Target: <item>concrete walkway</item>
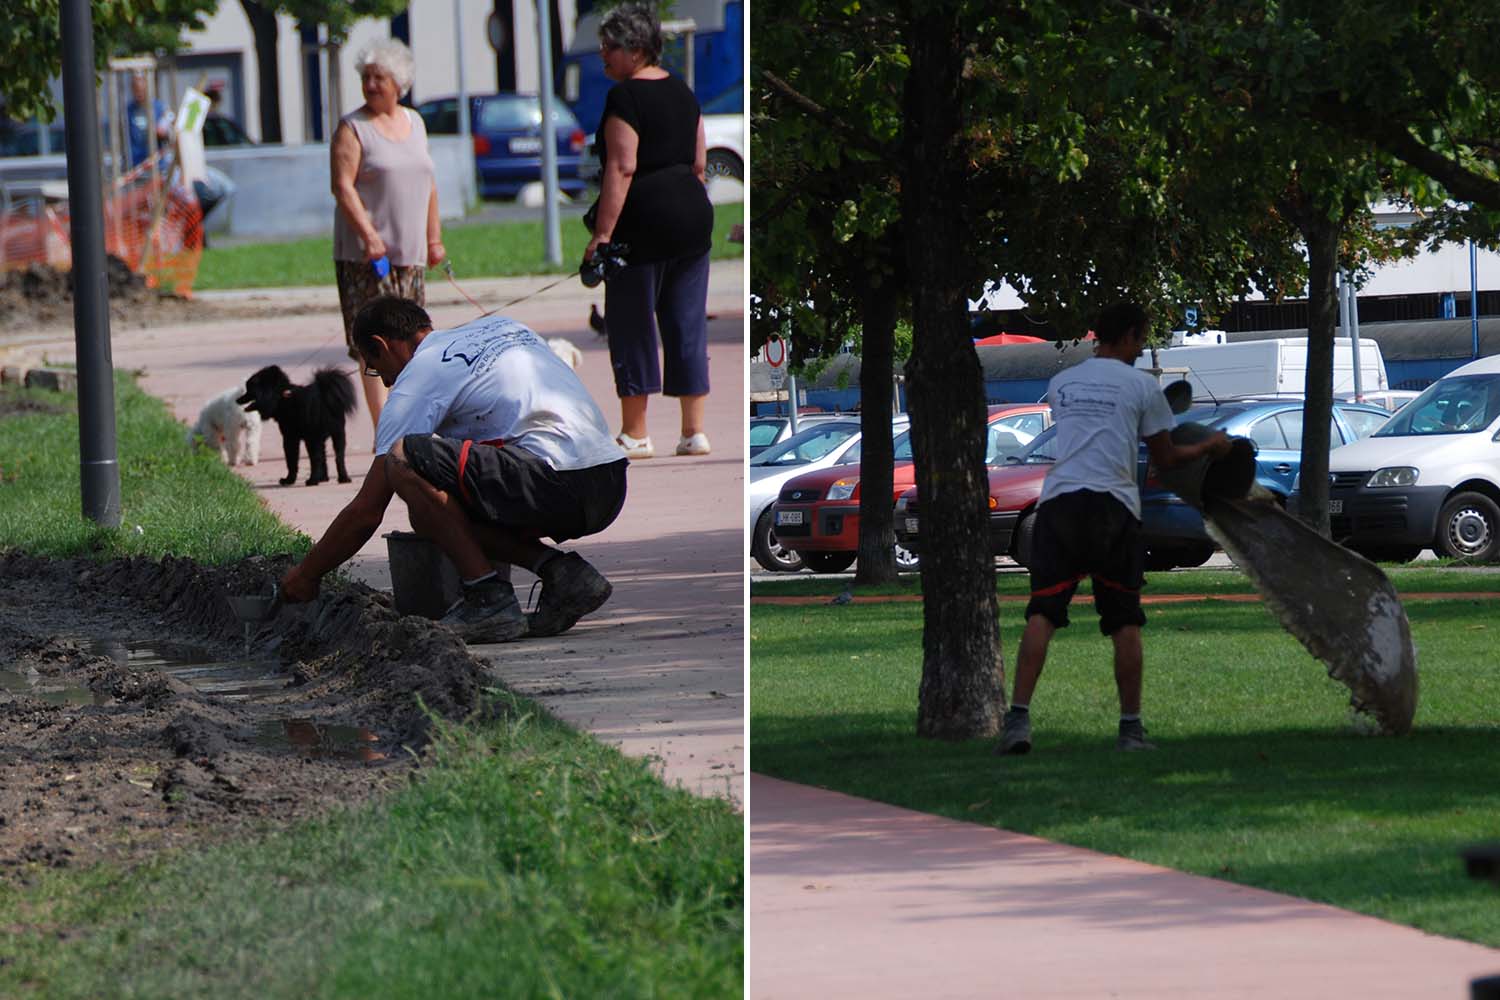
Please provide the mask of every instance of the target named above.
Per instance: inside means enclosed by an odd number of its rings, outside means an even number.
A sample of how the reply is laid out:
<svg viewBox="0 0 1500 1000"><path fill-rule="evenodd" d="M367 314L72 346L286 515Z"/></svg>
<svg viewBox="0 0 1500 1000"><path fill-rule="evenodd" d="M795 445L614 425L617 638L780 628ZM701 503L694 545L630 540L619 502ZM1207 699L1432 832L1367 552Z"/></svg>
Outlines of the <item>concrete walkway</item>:
<svg viewBox="0 0 1500 1000"><path fill-rule="evenodd" d="M743 390L745 365L743 260L715 262L710 281L710 364L714 390L707 404L707 430L715 452L699 459L671 456L679 432L676 401L654 398L649 413L649 432L667 456L632 464L627 503L619 519L605 532L570 544L609 576L616 589L610 602L562 636L474 648L508 687L534 697L556 714L637 756L654 758L667 781L742 804L744 743ZM331 287L204 295L205 300L233 298L287 310L283 318L239 320L113 332L114 366L143 371L142 385L190 424L204 401L268 364L279 364L299 383L323 365L354 369L345 352L335 290ZM263 430L260 465L243 471L269 506L287 522L316 538L358 489L372 459L373 429L362 402L349 425L349 484L280 487L285 470L279 433L269 421ZM606 347L586 324L591 301L602 306L603 289L587 290L575 278L504 312L546 335L567 337L584 353L579 375L616 428L619 416ZM353 576L383 590L391 586L384 533L407 528L404 504L394 500L381 530L349 565ZM8 363L74 360L72 332L7 332ZM489 308L555 281L554 277L463 282L465 291ZM440 277L431 287L429 310L438 328L457 325L477 312ZM534 578L518 569L513 579L523 600Z"/></svg>
<svg viewBox="0 0 1500 1000"><path fill-rule="evenodd" d="M1500 973L1500 952L1310 902L764 777L751 775L750 996L761 998L1005 997L1010 998L1275 998L1279 1000L1467 998L1470 979Z"/></svg>

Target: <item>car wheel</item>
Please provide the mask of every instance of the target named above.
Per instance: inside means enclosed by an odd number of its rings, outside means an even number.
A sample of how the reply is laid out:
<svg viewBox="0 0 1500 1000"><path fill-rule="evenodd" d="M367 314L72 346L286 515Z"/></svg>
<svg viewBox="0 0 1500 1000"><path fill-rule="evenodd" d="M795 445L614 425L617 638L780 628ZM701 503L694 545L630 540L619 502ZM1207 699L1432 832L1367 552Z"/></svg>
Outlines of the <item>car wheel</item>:
<svg viewBox="0 0 1500 1000"><path fill-rule="evenodd" d="M1212 542L1186 545L1173 551L1176 566L1190 568L1201 566L1209 560L1215 552L1215 548Z"/></svg>
<svg viewBox="0 0 1500 1000"><path fill-rule="evenodd" d="M772 572L796 572L803 568L804 562L799 553L781 546L772 529L772 511L768 508L758 521L752 539L751 552L757 563L765 569Z"/></svg>
<svg viewBox="0 0 1500 1000"><path fill-rule="evenodd" d="M1144 568L1147 572L1164 572L1174 568L1178 565L1177 554L1173 549L1152 549L1148 548L1145 553Z"/></svg>
<svg viewBox="0 0 1500 1000"><path fill-rule="evenodd" d="M896 543L894 548L896 568L898 572L914 572L920 569L920 558L917 553Z"/></svg>
<svg viewBox="0 0 1500 1000"><path fill-rule="evenodd" d="M732 179L738 181L743 181L743 165L739 157L726 150L715 149L708 152L705 167L705 181L710 181L716 178Z"/></svg>
<svg viewBox="0 0 1500 1000"><path fill-rule="evenodd" d="M1025 516L1017 525L1012 546L1011 556L1019 565L1030 568L1035 528L1035 513Z"/></svg>
<svg viewBox="0 0 1500 1000"><path fill-rule="evenodd" d="M856 553L848 552L803 552L801 556L806 566L814 572L823 573L834 573L841 572L849 568L854 562L856 558Z"/></svg>
<svg viewBox="0 0 1500 1000"><path fill-rule="evenodd" d="M1484 494L1466 492L1455 495L1443 507L1438 519L1438 529L1435 547L1440 555L1477 561L1493 561L1500 550L1500 506Z"/></svg>

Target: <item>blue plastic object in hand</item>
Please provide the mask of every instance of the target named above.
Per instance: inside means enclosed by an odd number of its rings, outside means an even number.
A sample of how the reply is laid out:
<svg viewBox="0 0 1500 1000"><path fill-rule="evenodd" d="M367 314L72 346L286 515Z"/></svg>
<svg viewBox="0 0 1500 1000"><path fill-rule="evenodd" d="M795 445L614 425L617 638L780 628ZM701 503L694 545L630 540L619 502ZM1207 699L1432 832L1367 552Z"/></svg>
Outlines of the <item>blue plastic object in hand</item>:
<svg viewBox="0 0 1500 1000"><path fill-rule="evenodd" d="M387 256L382 256L373 260L371 264L377 279L384 279L390 274L390 264Z"/></svg>

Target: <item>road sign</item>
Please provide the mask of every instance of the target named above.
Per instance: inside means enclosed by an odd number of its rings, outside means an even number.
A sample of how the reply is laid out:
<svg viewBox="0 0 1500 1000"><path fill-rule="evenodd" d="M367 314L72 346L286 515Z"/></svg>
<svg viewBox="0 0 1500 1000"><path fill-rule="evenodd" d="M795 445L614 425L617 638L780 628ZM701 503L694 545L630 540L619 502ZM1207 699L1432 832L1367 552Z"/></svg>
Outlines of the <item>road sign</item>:
<svg viewBox="0 0 1500 1000"><path fill-rule="evenodd" d="M763 347L763 355L766 362L769 366L769 378L772 388L779 391L783 388L786 378L786 372L787 342L776 336L772 336Z"/></svg>

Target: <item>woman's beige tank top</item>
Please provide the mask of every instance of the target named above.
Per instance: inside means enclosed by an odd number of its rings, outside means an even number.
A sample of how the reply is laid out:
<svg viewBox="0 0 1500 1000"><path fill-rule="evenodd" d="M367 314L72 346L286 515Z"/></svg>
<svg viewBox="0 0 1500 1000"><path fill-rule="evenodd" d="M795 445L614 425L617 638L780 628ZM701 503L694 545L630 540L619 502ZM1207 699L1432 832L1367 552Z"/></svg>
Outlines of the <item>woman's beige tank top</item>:
<svg viewBox="0 0 1500 1000"><path fill-rule="evenodd" d="M434 165L428 150L425 126L420 116L410 109L405 109L412 126L406 139L396 143L380 134L375 128L366 109L362 107L340 119L351 127L361 146L361 160L355 180L355 190L387 248L390 263L395 266L426 265L427 212L434 181ZM365 259L364 245L342 210L335 208L334 259L356 261Z"/></svg>

